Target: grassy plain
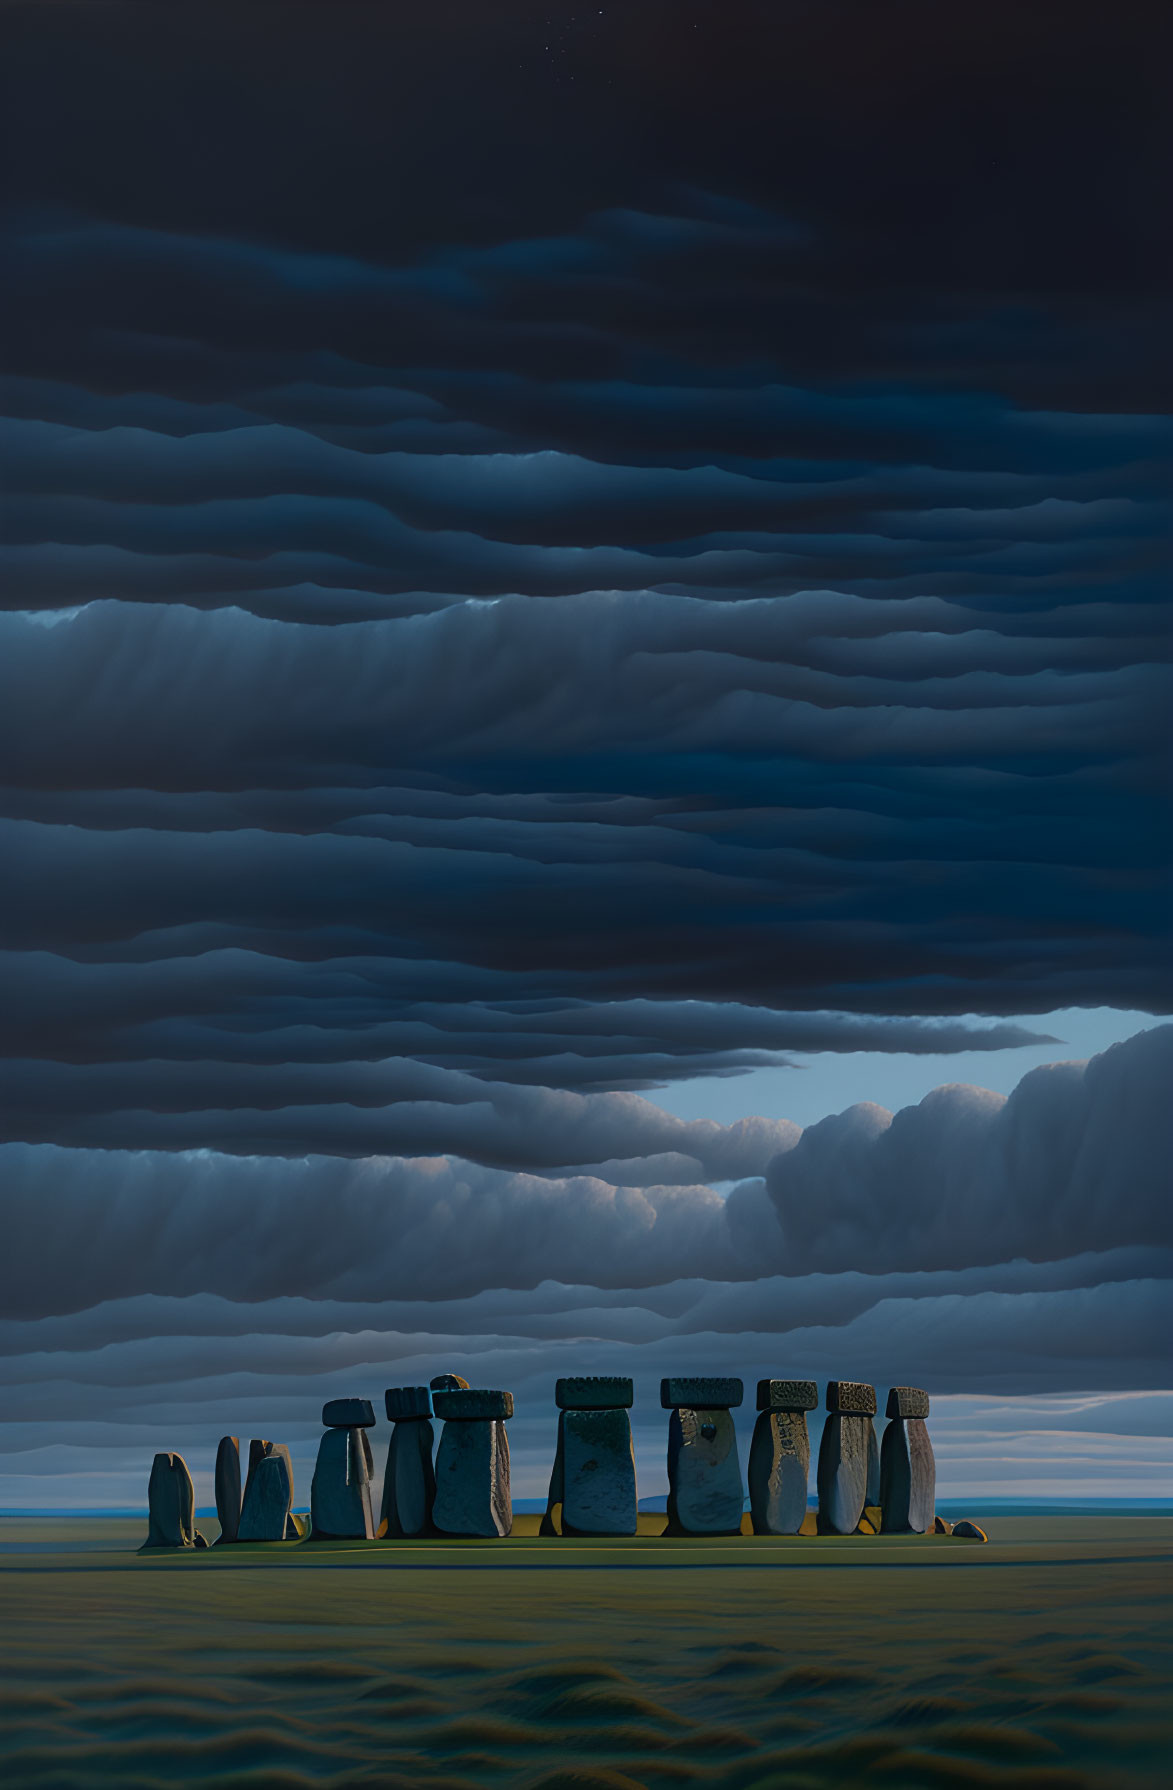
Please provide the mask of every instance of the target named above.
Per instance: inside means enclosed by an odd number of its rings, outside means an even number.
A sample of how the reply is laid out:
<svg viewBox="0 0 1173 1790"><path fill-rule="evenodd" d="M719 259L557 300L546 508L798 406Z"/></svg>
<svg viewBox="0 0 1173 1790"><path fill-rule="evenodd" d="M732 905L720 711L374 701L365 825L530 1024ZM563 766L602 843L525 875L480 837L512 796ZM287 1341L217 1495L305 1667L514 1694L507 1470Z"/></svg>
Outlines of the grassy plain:
<svg viewBox="0 0 1173 1790"><path fill-rule="evenodd" d="M1173 1519L1158 1517L992 1517L988 1546L935 1537L661 1540L662 1518L640 1520L647 1533L625 1542L538 1539L532 1517L505 1543L289 1544L138 1557L143 1521L0 1519L0 1779L7 1789L175 1785L233 1790L343 1790L344 1786L614 1790L680 1785L738 1790L819 1790L831 1784L1069 1790L1166 1784L1173 1752Z"/></svg>

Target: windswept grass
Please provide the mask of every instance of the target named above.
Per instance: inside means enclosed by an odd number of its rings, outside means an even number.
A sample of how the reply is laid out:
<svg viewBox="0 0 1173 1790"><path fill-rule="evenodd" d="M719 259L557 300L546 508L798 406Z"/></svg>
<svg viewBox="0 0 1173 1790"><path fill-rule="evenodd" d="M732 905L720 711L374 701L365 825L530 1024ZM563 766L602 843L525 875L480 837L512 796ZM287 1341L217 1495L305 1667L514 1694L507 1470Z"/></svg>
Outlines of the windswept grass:
<svg viewBox="0 0 1173 1790"><path fill-rule="evenodd" d="M0 1780L7 1790L173 1785L222 1790L473 1790L474 1785L546 1790L645 1790L674 1785L750 1790L801 1790L866 1783L906 1790L1107 1790L1165 1783L1173 1747L1173 1639L1169 1603L1173 1521L1157 1518L995 1518L988 1547L926 1538L588 1542L518 1537L504 1543L289 1546L136 1557L141 1525L0 1523Z"/></svg>

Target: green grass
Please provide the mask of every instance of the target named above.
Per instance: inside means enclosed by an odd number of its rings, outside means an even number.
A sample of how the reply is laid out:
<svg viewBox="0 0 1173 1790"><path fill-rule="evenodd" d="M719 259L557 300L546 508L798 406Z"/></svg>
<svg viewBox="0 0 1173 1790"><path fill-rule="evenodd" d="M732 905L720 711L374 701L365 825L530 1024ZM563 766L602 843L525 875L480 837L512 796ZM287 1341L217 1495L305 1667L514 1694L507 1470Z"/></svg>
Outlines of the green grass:
<svg viewBox="0 0 1173 1790"><path fill-rule="evenodd" d="M560 1790L687 1785L765 1790L859 1784L1049 1790L1165 1783L1172 1749L1170 1588L1173 1518L1065 1515L990 1519L989 1545L931 1537L669 1540L645 1533L629 1541L545 1540L527 1532L504 1541L254 1546L183 1555L134 1553L146 1525L127 1520L0 1520L0 1782L9 1787L215 1785L220 1790L302 1790L309 1786L516 1786Z"/></svg>

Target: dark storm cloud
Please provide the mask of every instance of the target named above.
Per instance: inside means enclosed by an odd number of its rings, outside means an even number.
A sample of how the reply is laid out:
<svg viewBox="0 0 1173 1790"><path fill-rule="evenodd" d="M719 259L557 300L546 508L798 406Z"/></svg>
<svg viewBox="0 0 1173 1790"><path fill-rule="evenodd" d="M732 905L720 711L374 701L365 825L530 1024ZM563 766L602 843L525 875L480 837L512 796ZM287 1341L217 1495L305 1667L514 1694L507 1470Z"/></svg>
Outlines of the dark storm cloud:
<svg viewBox="0 0 1173 1790"><path fill-rule="evenodd" d="M1075 1238L1093 1251L1124 1242L1167 1247L1173 1239L1168 1185L1173 1139L1168 1093L1173 1077L1173 1026L1146 1032L1082 1064L1056 1064L1030 1072L1007 1099L965 1086L944 1087L894 1117L876 1106L858 1106L806 1129L794 1150L774 1160L768 1184L793 1266L826 1269L865 1254L877 1270L899 1267L951 1267L1018 1256L1050 1260Z"/></svg>
<svg viewBox="0 0 1173 1790"><path fill-rule="evenodd" d="M48 629L16 616L0 622L0 759L10 872L0 893L7 938L26 954L13 982L4 1047L16 1054L274 1061L417 1054L483 1074L575 1085L640 1086L681 1068L747 1067L765 1051L874 1043L917 1049L916 1027L861 1032L847 1015L1053 1008L1082 1001L1159 1005L1169 996L1153 947L1164 925L1148 756L1160 727L1157 632L1143 609L1102 605L1016 616L998 629L937 599L871 601L832 592L717 606L665 594L589 595L536 607L521 598L392 623L322 630L181 609L153 614L100 603ZM632 1003L684 998L711 1004L672 1015ZM919 1033L921 1047L962 1048L957 1030ZM624 1002L623 1009L560 1019L582 1001ZM1113 906L1103 906L1104 864L1113 864ZM1004 1029L988 1045L1022 1041Z"/></svg>
<svg viewBox="0 0 1173 1790"><path fill-rule="evenodd" d="M1080 1064L1033 1071L1009 1099L967 1087L941 1089L897 1116L860 1106L805 1130L757 1119L731 1127L677 1120L631 1095L581 1097L473 1086L433 1124L438 1135L485 1144L496 1160L534 1158L542 1147L663 1168L679 1182L759 1174L770 1156L768 1197L760 1179L743 1180L725 1200L705 1185L614 1186L616 1175L553 1179L437 1159L298 1162L86 1153L9 1145L3 1150L9 1221L3 1305L10 1313L34 1315L149 1293L213 1293L248 1302L290 1294L335 1299L435 1297L555 1280L606 1287L658 1285L688 1276L749 1281L769 1272L877 1273L1063 1258L1124 1248L1173 1249L1165 1176L1171 1145L1167 1101L1173 1029L1165 1026ZM199 1077L187 1092L178 1076L150 1089L154 1112L133 1115L142 1141L181 1140L163 1109L176 1098L199 1101ZM428 1118L402 1091L367 1127L389 1141ZM195 1128L221 1149L232 1131L223 1113L202 1112ZM321 1113L305 1104L267 1118L311 1132ZM458 1078L403 1065L415 1082L448 1086ZM798 1305L825 1311L825 1294L813 1286ZM363 1136L362 1114L354 1112L341 1136ZM743 1320L755 1308L752 1294L735 1302ZM261 1127L259 1115L245 1112L239 1124Z"/></svg>
<svg viewBox="0 0 1173 1790"><path fill-rule="evenodd" d="M696 91L712 63L711 20L671 21L674 58L650 57L649 20L585 22L582 81L558 99L557 162L518 153L495 108L511 90L539 131L554 124L539 18L461 19L462 41L503 68L455 118L413 122L413 104L358 115L342 96L367 70L343 52L338 83L292 117L269 79L217 108L220 153L242 130L256 176L279 144L298 166L314 140L314 198L272 194L243 218L231 161L191 160L142 91L83 166L63 160L48 121L68 104L77 130L112 45L93 18L82 92L67 56L26 120L5 285L12 395L8 601L49 608L106 595L252 605L263 613L344 617L397 611L405 594L545 594L675 583L707 595L847 582L857 593L951 593L994 605L1043 591L1159 595L1158 457L1169 448L1153 377L1165 348L1159 305L1138 275L1155 260L1144 213L1144 107L1098 145L1076 232L1059 229L1047 177L1088 157L1088 107L1049 70L1046 129L1025 71L1042 48L1014 17L1020 62L998 70L1023 112L999 111L1007 155L977 162L960 121L989 103L971 23L935 46L949 77L924 88L884 32L871 49L888 76L879 142L876 88L809 17L752 24L770 53L741 61L729 93ZM171 62L175 108L223 88L223 72L202 41ZM301 23L282 48L300 92L340 55ZM1103 45L1069 29L1067 56L1093 86L1117 79ZM770 92L768 154L740 92L783 55ZM395 63L435 51L430 25L391 30ZM448 152L405 180L403 158L440 133ZM471 129L481 181L453 181L457 145ZM777 100L807 35L813 60L784 110ZM1128 165L1129 207L1102 203L1110 167ZM136 55L163 54L181 19L143 34ZM236 27L233 65L242 72L261 48ZM152 156L127 159L130 137L153 124ZM892 108L912 80L914 133ZM384 27L369 19L344 35L381 44ZM606 82L607 121L587 97L596 79ZM127 80L123 43L106 92Z"/></svg>
<svg viewBox="0 0 1173 1790"><path fill-rule="evenodd" d="M930 756L1012 770L1032 758L1059 772L1082 767L1089 724L1103 755L1141 756L1159 741L1159 661L1168 655L1161 615L1139 607L1087 605L1074 612L1018 613L1003 624L931 599L878 602L829 591L715 607L672 594L589 592L547 607L517 597L389 623L320 630L228 614L204 617L184 606L149 615L102 603L48 629L22 617L2 617L5 783L78 787L126 784L173 789L371 782L392 766L449 775L475 760L489 776L543 756L606 776L616 754L631 756L630 781L683 754L766 759L903 762Z"/></svg>
<svg viewBox="0 0 1173 1790"><path fill-rule="evenodd" d="M633 1189L582 1176L562 1181L478 1168L445 1158L370 1160L352 1165L324 1159L278 1166L255 1158L235 1162L205 1153L183 1158L4 1147L14 1248L7 1257L4 1309L15 1314L72 1309L151 1291L183 1295L211 1292L250 1302L288 1295L331 1298L448 1297L502 1284L533 1286L542 1280L655 1285L704 1269L736 1278L753 1278L762 1234L778 1239L777 1223L759 1180L730 1204L705 1185ZM703 1132L728 1154L755 1142L760 1156L795 1140L797 1127L751 1125L749 1139L723 1137L715 1125L685 1126L650 1108L648 1116L680 1138ZM48 1235L56 1235L51 1267L43 1252Z"/></svg>
<svg viewBox="0 0 1173 1790"><path fill-rule="evenodd" d="M582 1094L550 1088L510 1086L412 1061L389 1059L374 1063L248 1065L143 1062L120 1066L8 1062L6 1103L0 1110L4 1136L111 1148L214 1149L247 1155L330 1155L359 1157L454 1152L466 1160L542 1171L582 1167L614 1181L630 1178L640 1185L700 1177L725 1180L763 1172L770 1157L799 1135L791 1121L748 1118L726 1128L704 1119L686 1123L631 1093Z"/></svg>
<svg viewBox="0 0 1173 1790"><path fill-rule="evenodd" d="M148 1383L158 1375L149 1360L148 1339L208 1339L225 1344L227 1365L242 1333L250 1337L250 1368L268 1373L299 1372L301 1366L281 1353L279 1340L337 1337L337 1348L358 1348L370 1333L386 1338L449 1337L511 1335L538 1343L570 1342L587 1333L615 1344L637 1344L692 1335L785 1334L796 1329L842 1326L888 1300L953 1299L979 1293L1033 1296L1154 1278L1167 1281L1173 1271L1173 1250L1118 1248L1045 1263L1018 1261L965 1270L875 1274L766 1274L751 1282L671 1281L646 1287L609 1289L548 1281L521 1291L495 1288L461 1297L358 1300L284 1295L242 1304L216 1294L128 1295L68 1314L0 1319L0 1356L39 1357L27 1366L29 1377L52 1377L66 1355L102 1352L111 1383ZM21 1367L4 1370L19 1378Z"/></svg>
<svg viewBox="0 0 1173 1790"><path fill-rule="evenodd" d="M948 1329L959 1300L924 1287L907 1292L886 1285L881 1296L836 1313L837 1282L821 1287L830 1310L806 1319L778 1316L791 1283L769 1281L776 1304L764 1321L752 1306L740 1322L709 1333L704 1324L706 1298L720 1289L692 1286L690 1307L682 1318L666 1321L628 1295L632 1319L608 1338L606 1312L580 1308L577 1336L532 1316L524 1299L505 1320L479 1300L462 1313L436 1303L419 1312L417 1327L403 1327L394 1304L377 1308L367 1329L344 1317L329 1333L330 1310L268 1301L258 1312L207 1299L185 1300L187 1326L167 1335L88 1348L81 1338L50 1351L37 1350L40 1326L28 1328L29 1347L0 1356L0 1381L11 1416L0 1453L28 1447L27 1423L88 1422L96 1426L146 1405L162 1407L169 1386L186 1406L227 1401L226 1423L238 1402L286 1413L306 1435L316 1430L313 1395L297 1404L296 1382L328 1376L371 1378L374 1366L394 1375L397 1366L433 1350L466 1360L473 1350L513 1354L513 1374L546 1382L545 1354L571 1355L585 1324L610 1355L639 1362L641 1404L656 1361L695 1355L699 1348L746 1379L760 1355L783 1354L807 1366L813 1356L849 1358L854 1351L874 1365L878 1378L899 1379L899 1357L929 1359L929 1338L939 1393L967 1390L975 1378L965 1363L976 1345L998 1356L985 1388L1015 1389L1015 1356L1027 1351L1071 1358L1096 1386L1111 1388L1131 1371L1150 1383L1162 1353L1161 1305L1168 1282L1110 1280L1092 1287L1002 1293L967 1284L958 1323ZM1099 1320L1103 1346L1092 1345L1088 1325ZM128 1318L128 1302L117 1302L113 1315ZM542 1384L541 1402L548 1407L553 1386ZM648 1386L649 1404L658 1408L658 1387ZM231 1333L215 1334L231 1319ZM571 1300L576 1289L556 1289Z"/></svg>
<svg viewBox="0 0 1173 1790"><path fill-rule="evenodd" d="M395 612L405 593L566 595L587 588L675 585L711 595L847 582L860 592L961 594L977 601L1110 587L1115 598L1159 595L1158 455L1168 450L1168 430L1159 418L1055 419L968 392L818 391L761 376L725 387L694 383L697 369L631 369L590 379L552 379L515 367L512 342L485 345L486 372L417 392L414 408L439 413L357 425L321 415L330 373L358 375L341 357L315 381L318 325L301 348L290 345L275 393L246 384L278 369L235 359L220 369L213 409L176 402L169 428L102 428L88 393L62 405L59 385L45 391L45 407L73 423L35 420L37 386L19 382L1 455L11 496L5 582L16 605L51 608L103 596L242 603L264 613L347 619L357 612L354 591L366 588L365 613ZM85 231L45 236L66 294L92 285L92 256L108 282L122 254L134 302L164 303L156 282L140 293L137 275L155 240L94 242ZM201 252L235 304L258 273L255 251L181 238L173 251L194 264L173 282L208 327ZM341 262L320 280L336 313L326 330L342 339L369 284L394 286L403 276ZM300 257L271 269L287 317L307 286ZM404 410L404 386L437 381L437 377L410 362L398 371L385 408ZM127 357L122 379L133 384L166 376ZM264 290L255 297L269 342L274 296ZM442 330L443 301L427 293L429 330ZM466 303L446 333L468 347ZM320 586L317 600L282 596L310 580ZM356 393L344 382L338 406L354 415ZM80 264L59 267L62 243L71 244ZM196 325L179 316L170 331L186 338ZM35 279L38 307L53 307Z"/></svg>
<svg viewBox="0 0 1173 1790"><path fill-rule="evenodd" d="M724 1073L783 1060L782 1051L897 1049L913 1054L1014 1047L1041 1038L1025 1026L776 1011L709 1002L517 999L526 980L464 966L361 958L339 959L314 967L253 952L229 950L155 961L87 963L33 951L0 953L5 1000L0 1020L0 1054L6 1057L131 1063L149 1058L202 1063L241 1064L344 1063L345 1098L358 1064L406 1058L501 1081L527 1081L579 1089L648 1086L674 1077ZM262 1010L264 1028L240 1030L241 1022ZM231 1072L223 1087L231 1104L239 1097ZM305 998L312 990L313 1024L305 1021Z"/></svg>

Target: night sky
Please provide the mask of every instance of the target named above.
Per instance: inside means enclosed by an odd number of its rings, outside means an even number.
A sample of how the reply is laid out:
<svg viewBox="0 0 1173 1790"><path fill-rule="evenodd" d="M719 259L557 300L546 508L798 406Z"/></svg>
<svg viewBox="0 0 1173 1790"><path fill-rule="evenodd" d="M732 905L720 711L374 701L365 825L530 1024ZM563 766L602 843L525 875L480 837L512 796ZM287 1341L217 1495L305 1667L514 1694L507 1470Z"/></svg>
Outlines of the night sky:
<svg viewBox="0 0 1173 1790"><path fill-rule="evenodd" d="M304 1505L322 1398L456 1372L515 1392L514 1492L545 1492L558 1372L633 1372L642 1492L663 1490L662 1372L857 1378L930 1387L942 1492L1157 1495L1173 1472L1169 791L1169 14L1149 4L616 0L611 4L9 5L2 10L0 873L0 1507L141 1506L155 1449L183 1451L204 1504L222 1432L290 1442Z"/></svg>

